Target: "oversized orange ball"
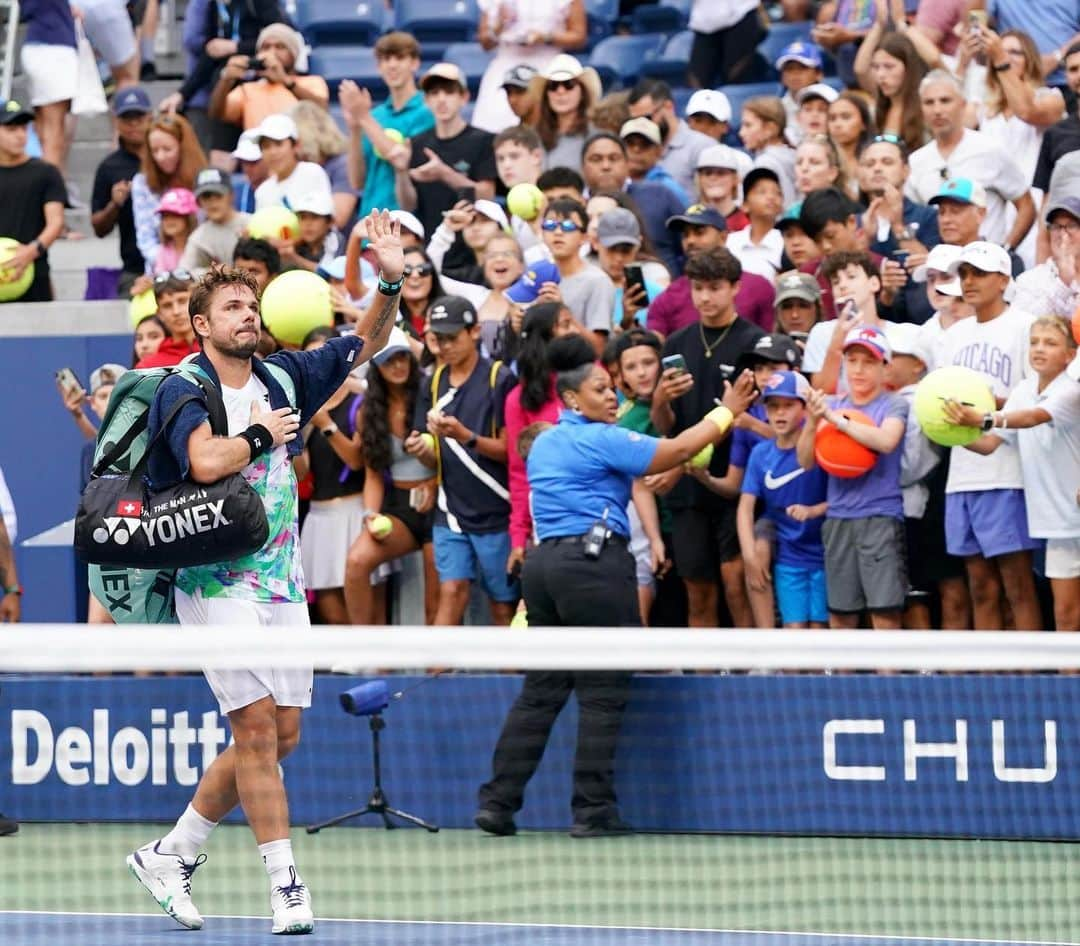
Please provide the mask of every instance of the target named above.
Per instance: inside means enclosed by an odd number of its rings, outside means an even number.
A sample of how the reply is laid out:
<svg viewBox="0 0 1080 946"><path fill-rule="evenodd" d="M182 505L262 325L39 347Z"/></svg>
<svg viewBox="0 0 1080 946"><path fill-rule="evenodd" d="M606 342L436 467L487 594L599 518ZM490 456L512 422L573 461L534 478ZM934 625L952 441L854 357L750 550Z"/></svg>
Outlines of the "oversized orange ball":
<svg viewBox="0 0 1080 946"><path fill-rule="evenodd" d="M1073 314L1071 322L1073 337L1077 344L1080 345L1080 305L1078 305Z"/></svg>
<svg viewBox="0 0 1080 946"><path fill-rule="evenodd" d="M872 469L877 459L877 453L858 442L832 424L822 418L817 429L815 444L815 456L817 464L830 475L842 478L854 478L864 475ZM853 422L876 426L873 420L863 412L850 408L842 408L839 413Z"/></svg>

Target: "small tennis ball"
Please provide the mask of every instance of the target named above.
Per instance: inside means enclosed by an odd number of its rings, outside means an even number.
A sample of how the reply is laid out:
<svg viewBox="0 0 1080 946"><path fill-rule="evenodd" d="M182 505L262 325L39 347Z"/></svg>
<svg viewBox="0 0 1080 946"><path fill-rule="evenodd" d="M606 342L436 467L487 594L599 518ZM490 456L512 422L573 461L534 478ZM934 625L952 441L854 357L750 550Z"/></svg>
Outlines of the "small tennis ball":
<svg viewBox="0 0 1080 946"><path fill-rule="evenodd" d="M710 443L691 458L690 465L696 469L703 469L707 468L711 462L714 451L714 445Z"/></svg>
<svg viewBox="0 0 1080 946"><path fill-rule="evenodd" d="M392 529L392 522L390 518L384 515L378 515L371 518L370 529L375 538L380 539L384 538L389 535Z"/></svg>
<svg viewBox="0 0 1080 946"><path fill-rule="evenodd" d="M269 239L296 240L299 236L299 220L294 212L283 206L273 206L260 209L253 214L248 222L247 228L249 236L258 239Z"/></svg>
<svg viewBox="0 0 1080 946"><path fill-rule="evenodd" d="M129 314L133 327L137 328L141 322L158 311L158 307L155 294L153 289L148 289L131 298L129 305Z"/></svg>
<svg viewBox="0 0 1080 946"><path fill-rule="evenodd" d="M4 263L11 259L20 247L20 243L12 238L4 237L0 239L0 302L5 302L17 300L28 290L34 278L35 267L32 262L25 268L20 276L16 279L14 269L5 268Z"/></svg>
<svg viewBox="0 0 1080 946"><path fill-rule="evenodd" d="M528 183L520 183L511 188L507 196L507 205L511 213L525 221L532 221L538 216L544 203L544 194L536 185Z"/></svg>
<svg viewBox="0 0 1080 946"><path fill-rule="evenodd" d="M396 129L390 128L384 128L383 131L386 137L390 139L397 144L401 144L405 142L405 137L401 132ZM377 157L385 159L385 155L380 151L376 149L375 153Z"/></svg>
<svg viewBox="0 0 1080 946"><path fill-rule="evenodd" d="M527 612L525 611L517 611L514 615L510 624L510 628L526 628L529 626Z"/></svg>
<svg viewBox="0 0 1080 946"><path fill-rule="evenodd" d="M310 331L318 326L330 326L334 323L329 283L316 274L306 270L292 270L275 277L265 288L260 301L260 311L267 329L281 342L299 346Z"/></svg>
<svg viewBox="0 0 1080 946"><path fill-rule="evenodd" d="M435 438L431 433L422 433L420 436L423 443L426 448L431 451L435 450L436 443Z"/></svg>
<svg viewBox="0 0 1080 946"><path fill-rule="evenodd" d="M949 397L964 405L974 407L981 415L996 409L996 400L985 378L974 370L960 366L948 366L934 370L920 381L916 389L913 405L917 419L924 434L935 443L946 447L963 446L979 438L983 432L979 429L950 423L944 416L944 400Z"/></svg>

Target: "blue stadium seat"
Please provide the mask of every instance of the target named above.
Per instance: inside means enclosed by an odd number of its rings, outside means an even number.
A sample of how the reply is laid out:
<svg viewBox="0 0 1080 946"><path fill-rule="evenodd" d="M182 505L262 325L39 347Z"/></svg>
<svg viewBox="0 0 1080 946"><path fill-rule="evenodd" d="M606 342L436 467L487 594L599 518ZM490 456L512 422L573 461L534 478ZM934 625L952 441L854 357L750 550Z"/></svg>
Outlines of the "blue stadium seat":
<svg viewBox="0 0 1080 946"><path fill-rule="evenodd" d="M294 21L310 45L373 45L385 27L387 18L385 8L381 0L296 0L296 7L293 15Z"/></svg>
<svg viewBox="0 0 1080 946"><path fill-rule="evenodd" d="M603 39L592 51L589 63L598 73L606 89L633 84L641 74L644 64L658 55L665 40L663 34L648 34L636 36L613 36Z"/></svg>
<svg viewBox="0 0 1080 946"><path fill-rule="evenodd" d="M336 100L338 86L342 80L348 78L353 80L370 91L376 103L388 96L388 90L378 71L373 49L367 46L354 46L333 45L319 47L313 50L310 56L310 73L323 76L330 89L332 99Z"/></svg>
<svg viewBox="0 0 1080 946"><path fill-rule="evenodd" d="M590 50L601 40L613 34L618 16L619 0L585 0L584 4L587 16L587 37L585 51Z"/></svg>
<svg viewBox="0 0 1080 946"><path fill-rule="evenodd" d="M444 57L445 61L456 64L462 71L466 78L470 90L473 95L477 93L482 77L493 57L494 53L484 50L479 43L473 42L451 43L445 50Z"/></svg>
<svg viewBox="0 0 1080 946"><path fill-rule="evenodd" d="M809 21L792 23L781 22L772 24L768 32L757 48L759 54L767 65L768 75L761 78L772 78L777 76L774 64L781 51L789 44L796 41L810 41L810 34L814 24Z"/></svg>
<svg viewBox="0 0 1080 946"><path fill-rule="evenodd" d="M644 63L641 68L641 75L666 81L673 85L682 85L686 80L688 63L693 42L694 33L689 30L682 30L669 37L657 57Z"/></svg>
<svg viewBox="0 0 1080 946"><path fill-rule="evenodd" d="M741 114L743 105L748 99L759 96L777 96L782 90L777 82L760 82L762 83L738 84L721 86L719 90L727 96L732 108L732 120L730 124L731 131L737 131L741 124Z"/></svg>
<svg viewBox="0 0 1080 946"><path fill-rule="evenodd" d="M453 43L473 41L477 35L480 14L475 0L394 0L395 29L409 32L417 39L424 51L425 58L429 56L443 57L447 46Z"/></svg>
<svg viewBox="0 0 1080 946"><path fill-rule="evenodd" d="M661 3L650 3L637 6L632 12L630 19L630 25L633 35L653 32L670 33L683 29L686 25L688 17L684 11L677 6Z"/></svg>

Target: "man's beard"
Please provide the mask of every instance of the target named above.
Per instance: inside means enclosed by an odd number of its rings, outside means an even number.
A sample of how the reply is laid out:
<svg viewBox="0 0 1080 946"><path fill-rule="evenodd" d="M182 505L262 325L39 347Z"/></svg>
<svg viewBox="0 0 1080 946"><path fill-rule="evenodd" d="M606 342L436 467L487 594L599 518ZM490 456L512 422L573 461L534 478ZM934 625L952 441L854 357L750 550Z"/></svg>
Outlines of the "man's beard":
<svg viewBox="0 0 1080 946"><path fill-rule="evenodd" d="M260 335L256 334L250 342L234 342L228 345L215 345L219 353L226 356L240 360L250 360L253 356L257 348Z"/></svg>

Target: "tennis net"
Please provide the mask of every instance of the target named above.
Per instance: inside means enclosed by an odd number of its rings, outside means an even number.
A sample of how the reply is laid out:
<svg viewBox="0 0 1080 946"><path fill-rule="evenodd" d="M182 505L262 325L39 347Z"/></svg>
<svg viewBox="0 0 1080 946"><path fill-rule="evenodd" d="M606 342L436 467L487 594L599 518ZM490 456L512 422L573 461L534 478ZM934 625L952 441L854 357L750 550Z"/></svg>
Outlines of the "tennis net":
<svg viewBox="0 0 1080 946"><path fill-rule="evenodd" d="M0 811L21 823L18 833L0 839L0 944L157 942L179 930L126 871L126 855L166 833L190 800L203 771L229 746L230 726L199 669L315 667L314 693L296 750L282 763L297 867L312 891L318 942L340 943L659 944L663 946L754 946L912 939L1080 944L1080 685L1080 637L1047 633L836 632L431 628L317 629L308 634L239 628L21 626L0 633ZM242 812L236 811L212 832L190 887L205 920L200 943L261 942L270 932L268 880ZM525 679L540 687L549 709L575 685L586 695L581 713L573 696L557 719L519 810L511 814L517 834L497 837L473 825L478 809L492 810L493 751ZM594 732L615 725L610 688L614 671L625 672L627 689L613 764L620 819L604 818L600 837L573 837L605 765ZM372 747L377 736L385 801L439 829L436 833L370 812L311 833L304 829L365 807L376 786ZM527 701L503 745L513 775L543 731L544 707ZM575 746L583 717L593 724L579 757L575 780Z"/></svg>

